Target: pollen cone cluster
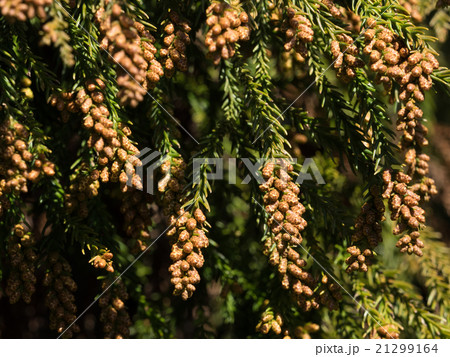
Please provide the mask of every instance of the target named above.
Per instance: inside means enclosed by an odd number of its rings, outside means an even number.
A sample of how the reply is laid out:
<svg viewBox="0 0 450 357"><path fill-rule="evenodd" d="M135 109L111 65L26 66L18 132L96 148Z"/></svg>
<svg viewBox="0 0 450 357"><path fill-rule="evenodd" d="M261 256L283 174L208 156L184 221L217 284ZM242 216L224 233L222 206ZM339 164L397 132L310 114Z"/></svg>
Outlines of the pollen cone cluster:
<svg viewBox="0 0 450 357"><path fill-rule="evenodd" d="M355 222L355 231L351 238L353 245L346 250L351 255L345 260L348 267L346 271L350 273L354 271L358 271L367 272L368 268L372 263L371 259L373 256L373 250L382 240L382 228L381 224L385 219L384 215L385 209L383 198L378 187L374 185L370 187L370 199L362 205L361 211Z"/></svg>
<svg viewBox="0 0 450 357"><path fill-rule="evenodd" d="M186 55L186 48L190 43L189 33L191 29L188 22L184 19L175 11L171 11L169 14L169 19L166 20L164 24L164 32L163 45L159 52L160 56L163 58L162 63L164 67L166 77L171 78L177 69L182 72L186 72L188 68L188 63Z"/></svg>
<svg viewBox="0 0 450 357"><path fill-rule="evenodd" d="M101 269L105 269L106 271L111 273L114 272L113 263L112 261L113 255L109 250L101 249L96 253L99 253L90 260L90 261L92 265L96 268Z"/></svg>
<svg viewBox="0 0 450 357"><path fill-rule="evenodd" d="M402 253L414 254L418 256L423 256L422 248L425 246L420 237L420 228L425 222L425 211L419 205L421 196L415 193L410 185L411 177L401 172L395 172L390 170L383 173L383 179L385 186L385 191L382 196L389 199L389 207L391 211L391 219L398 222L393 231L394 235L402 235L396 245Z"/></svg>
<svg viewBox="0 0 450 357"><path fill-rule="evenodd" d="M389 207L391 211L391 218L399 221L394 230L394 234L401 234L406 231L408 232L396 243L401 251L422 256L423 243L420 239L419 229L425 222L424 210L419 205L419 201L429 199L430 195L437 193L434 181L427 177L429 156L422 153L422 148L428 145L427 135L428 131L422 122L423 112L419 107L425 98L425 92L431 89L432 85L431 76L434 70L439 69L439 63L433 54L427 49L414 51L410 51L402 40L385 27L378 25L371 19L369 23L370 29L365 32L366 45L364 52L369 55L372 63L371 69L377 72L378 80L383 83L387 92L391 90L393 83L397 83L399 87L400 110L398 111L397 130L403 133L400 144L404 152L405 169L403 173L386 171L383 176L385 187L384 198L389 198Z"/></svg>
<svg viewBox="0 0 450 357"><path fill-rule="evenodd" d="M155 55L157 50L154 44L155 40L143 24L136 22L130 17L124 13L120 5L114 3L110 12L106 12L104 8L100 8L95 15L95 19L98 24L102 37L100 41L102 49L107 51L117 65L117 82L120 88L118 95L121 104L136 107L143 99L147 90L153 89L164 73L161 64L156 60Z"/></svg>
<svg viewBox="0 0 450 357"><path fill-rule="evenodd" d="M390 30L383 26L377 25L372 18L368 23L370 27L364 34L366 44L363 52L370 56L371 70L377 73L377 82L383 84L387 92L390 92L393 83L396 82L400 87L400 91L399 100L406 102L410 100L421 103L424 99L424 92L429 90L432 85L430 74L440 66L433 54L427 50L419 51L410 51L406 46L405 42L396 35Z"/></svg>
<svg viewBox="0 0 450 357"><path fill-rule="evenodd" d="M285 51L290 52L292 49L301 58L301 62L303 62L307 56L307 49L306 44L313 41L314 32L311 25L310 21L297 10L292 7L286 9L287 15L287 19L282 23L281 29L285 34L286 40L284 47Z"/></svg>
<svg viewBox="0 0 450 357"><path fill-rule="evenodd" d="M283 327L284 322L282 316L278 313L274 313L269 307L261 316L261 318L256 328L257 331L263 334L268 334L271 332L276 335L284 336L284 338L289 338L289 331Z"/></svg>
<svg viewBox="0 0 450 357"><path fill-rule="evenodd" d="M356 69L364 66L364 62L359 58L359 51L356 45L352 43L355 41L349 35L343 34L337 35L337 40L333 40L331 43L331 50L333 57L334 63L334 67L337 71L337 76L346 83L351 81L356 75Z"/></svg>
<svg viewBox="0 0 450 357"><path fill-rule="evenodd" d="M306 210L299 200L300 190L289 174L293 171L292 165L282 159L275 162L267 162L262 170L262 175L265 181L259 188L264 194L264 202L265 210L270 216L267 222L271 233L265 243L264 253L269 256L270 265L276 266L280 275L284 289L291 289L295 296L298 304L303 310L308 311L312 308L318 308L318 304L314 299L313 293L316 283L312 275L303 269L307 263L295 249L303 240L301 233L308 223L301 216Z"/></svg>
<svg viewBox="0 0 450 357"><path fill-rule="evenodd" d="M111 338L120 339L129 337L129 328L131 325L131 320L126 308L125 302L128 298L128 294L125 286L122 280L120 279L114 282L114 277L110 277L104 281L101 289L106 290L99 299L99 304L101 311L100 316L100 320L103 324L103 329L105 338Z"/></svg>
<svg viewBox="0 0 450 357"><path fill-rule="evenodd" d="M321 281L321 284L319 288L315 293L317 300L320 305L325 306L330 310L337 310L339 307L339 301L342 300L341 287L331 278L327 275L323 274Z"/></svg>
<svg viewBox="0 0 450 357"><path fill-rule="evenodd" d="M341 11L336 5L333 0L321 0L321 1L328 9L333 17L339 19L343 18L343 14Z"/></svg>
<svg viewBox="0 0 450 357"><path fill-rule="evenodd" d="M47 16L45 8L53 4L53 0L0 0L0 7L1 15L5 16L9 21L13 22L17 20L20 21L25 21L39 16L40 20L45 20Z"/></svg>
<svg viewBox="0 0 450 357"><path fill-rule="evenodd" d="M43 152L39 153L32 152L29 143L32 139L29 132L23 125L14 119L10 118L3 121L0 125L0 217L9 207L9 202L7 198L10 194L28 192L28 182L35 183L43 176L53 176L55 173L54 168L54 164L49 161ZM34 146L36 149L36 141L34 141Z"/></svg>
<svg viewBox="0 0 450 357"><path fill-rule="evenodd" d="M23 224L16 224L12 233L8 240L7 251L11 271L7 279L6 294L9 298L10 303L13 304L17 302L22 298L25 303L30 303L32 295L35 291L36 278L35 273L35 269L37 257L33 249L35 242L34 238L31 233L26 230Z"/></svg>
<svg viewBox="0 0 450 357"><path fill-rule="evenodd" d="M67 103L65 108L69 109L73 112L81 112L83 116L83 127L88 130L90 134L87 144L97 152L98 156L99 174L99 178L101 182L119 182L123 192L127 191L128 187L127 184L138 189L142 189L142 184L141 179L136 173L135 167L141 165L140 160L135 156L140 151L127 139L131 134L130 128L120 123L115 123L111 120L109 109L104 105L105 97L104 90L106 86L100 78L86 81L85 87L69 95L70 99ZM50 102L57 107L61 102L53 97ZM99 179L93 174L93 181Z"/></svg>
<svg viewBox="0 0 450 357"><path fill-rule="evenodd" d="M310 333L318 332L319 326L314 323L307 323L303 326L287 327L285 320L280 313L274 312L272 308L268 307L262 314L259 322L256 327L256 331L266 335L271 333L285 339L297 338L298 339L311 339Z"/></svg>
<svg viewBox="0 0 450 357"><path fill-rule="evenodd" d="M75 93L71 91L67 92L62 92L51 96L49 101L51 106L55 107L60 113L60 119L63 123L67 123L69 121L71 114L80 112L79 105L75 101L74 95Z"/></svg>
<svg viewBox="0 0 450 357"><path fill-rule="evenodd" d="M205 38L205 44L209 51L208 55L213 61L215 65L219 64L221 59L228 59L234 56L237 41L248 41L250 38L250 28L248 24L249 18L247 13L240 8L239 3L233 7L223 1L212 1L206 12L207 17L206 21L208 28Z"/></svg>
<svg viewBox="0 0 450 357"><path fill-rule="evenodd" d="M171 275L171 282L174 286L174 295L180 295L184 301L190 298L195 290L195 284L200 283L200 276L198 270L204 265L204 258L202 253L202 249L208 246L209 242L205 232L206 217L200 208L193 209L188 207L186 212L182 207L185 201L182 191L186 185L185 176L186 163L180 158L172 158L164 163L161 167L162 178L158 185L158 190L163 193L162 202L164 209L164 213L169 216L170 224L171 229L167 231L167 236L170 237L171 249L170 257L173 263L169 268Z"/></svg>
<svg viewBox="0 0 450 357"><path fill-rule="evenodd" d="M64 332L76 319L76 309L74 293L77 289L77 285L71 276L71 268L69 264L59 253L52 252L45 261L48 263L48 270L45 275L43 283L47 288L46 300L46 304L49 309L50 328L57 331L59 334ZM69 338L75 333L79 332L79 327L74 323L64 334L62 337Z"/></svg>
<svg viewBox="0 0 450 357"><path fill-rule="evenodd" d="M133 252L141 252L145 250L151 237L149 227L152 223L151 216L151 210L150 205L152 201L150 195L145 192L134 189L131 189L122 195L122 199L121 212L124 216L124 228L127 235L133 239Z"/></svg>
<svg viewBox="0 0 450 357"><path fill-rule="evenodd" d="M65 196L65 208L67 213L70 214L75 211L80 218L85 218L89 215L88 200L98 195L98 190L100 186L99 177L100 179L100 172L96 169L91 169L85 164L81 164L70 177L70 182L68 192Z"/></svg>

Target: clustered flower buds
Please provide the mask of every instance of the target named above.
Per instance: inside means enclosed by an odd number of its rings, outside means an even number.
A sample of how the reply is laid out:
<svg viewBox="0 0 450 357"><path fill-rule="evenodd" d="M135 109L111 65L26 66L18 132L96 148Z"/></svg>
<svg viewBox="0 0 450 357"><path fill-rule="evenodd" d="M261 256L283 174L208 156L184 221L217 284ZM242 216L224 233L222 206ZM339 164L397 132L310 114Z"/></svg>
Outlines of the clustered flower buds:
<svg viewBox="0 0 450 357"><path fill-rule="evenodd" d="M194 285L200 282L200 276L197 269L201 268L204 263L204 258L201 250L209 245L208 239L205 233L204 225L206 221L206 217L198 207L191 213L180 209L177 213L180 217L171 216L171 223L174 227L166 233L171 239L172 247L170 257L174 263L168 268L172 275L171 282L174 286L174 295L181 295L182 299L186 300L191 297L195 289Z"/></svg>
<svg viewBox="0 0 450 357"><path fill-rule="evenodd" d="M35 183L44 175L51 176L55 175L54 164L48 161L44 152L38 153L30 152L29 142L31 139L29 131L19 122L11 118L4 120L0 125L0 217L9 205L6 195L23 192L28 192L28 182ZM40 152L39 146L35 144Z"/></svg>
<svg viewBox="0 0 450 357"><path fill-rule="evenodd" d="M438 193L434 180L428 177L427 176L429 172L429 165L430 157L424 153L417 155L416 149L410 148L406 151L405 158L405 163L407 166L407 173L411 176L415 174L419 177L419 181L411 186L411 190L416 193L420 195L427 202L433 194L434 195Z"/></svg>
<svg viewBox="0 0 450 357"><path fill-rule="evenodd" d="M403 148L416 144L420 147L428 145L428 141L426 137L428 130L421 122L423 112L418 106L414 104L414 101L410 100L398 112L398 118L396 124L396 129L399 131L403 131L402 141L401 144ZM411 161L415 161L415 149L414 154L410 151L409 156L406 160Z"/></svg>
<svg viewBox="0 0 450 357"><path fill-rule="evenodd" d="M41 20L45 20L47 16L45 9L45 7L52 5L53 0L0 0L1 15L5 16L9 21L13 22L17 20L20 21L25 21L31 19L38 16Z"/></svg>
<svg viewBox="0 0 450 357"><path fill-rule="evenodd" d="M65 206L67 213L77 212L78 216L85 219L89 213L87 200L98 195L98 190L100 186L99 177L100 179L100 172L96 169L91 169L83 162L70 177L69 193L66 194L65 199Z"/></svg>
<svg viewBox="0 0 450 357"><path fill-rule="evenodd" d="M318 303L327 307L330 311L339 309L339 301L342 300L341 287L327 275L323 274L321 281L321 284L319 288L315 293Z"/></svg>
<svg viewBox="0 0 450 357"><path fill-rule="evenodd" d="M103 295L99 298L99 305L101 310L100 319L103 324L103 330L106 338L111 338L120 339L129 337L129 328L131 325L131 320L126 308L125 302L128 298L128 294L125 285L120 278L116 282L112 276L102 282L102 288L104 291Z"/></svg>
<svg viewBox="0 0 450 357"><path fill-rule="evenodd" d="M433 180L427 177L429 157L421 152L422 148L428 144L427 136L428 130L422 123L423 112L417 104L424 101L424 92L430 90L432 86L431 76L434 70L439 68L439 63L433 54L427 49L414 51L410 51L402 40L390 30L385 27L376 24L371 18L368 23L370 27L365 33L366 46L363 51L370 56L371 69L377 72L377 78L384 86L386 91L390 91L395 81L399 86L399 96L402 106L398 113L397 130L403 132L400 146L405 152L405 159L406 169L404 173L398 172L392 180L390 171L386 171L383 175L385 186L384 198L389 198L389 206L392 220L399 220L397 225L394 229L394 234L400 234L407 230L409 234L404 235L397 244L401 251L422 256L423 243L420 239L419 226L425 223L424 210L418 205L421 198L428 200L430 195L437 193Z"/></svg>
<svg viewBox="0 0 450 357"><path fill-rule="evenodd" d="M111 12L106 12L104 8L100 8L96 13L95 18L98 24L100 32L103 36L100 40L101 48L108 52L115 62L119 64L117 68L117 83L121 89L118 94L121 104L136 107L143 99L147 91L154 88L164 73L161 64L156 60L155 55L157 50L154 44L155 40L143 24L134 21L132 18L125 14L119 4L113 3Z"/></svg>
<svg viewBox="0 0 450 357"><path fill-rule="evenodd" d="M78 113L80 110L79 105L75 101L75 93L71 91L66 91L68 92L63 91L63 92L56 94L51 95L49 99L50 105L54 107L62 114L60 119L63 123L67 123L69 121L71 113Z"/></svg>
<svg viewBox="0 0 450 357"><path fill-rule="evenodd" d="M355 231L352 237L352 243L356 244L346 249L350 256L346 260L348 267L346 271L350 273L354 271L358 271L367 272L369 266L372 264L371 257L373 257L373 250L382 240L382 229L381 222L385 220L384 214L385 210L384 202L377 186L373 185L370 189L370 199L362 205L361 211L355 222Z"/></svg>
<svg viewBox="0 0 450 357"><path fill-rule="evenodd" d="M420 226L425 223L425 211L418 205L421 198L418 194L413 191L410 185L411 180L410 176L401 172L397 172L393 178L392 171L388 170L383 173L383 179L385 186L384 198L389 198L389 207L391 211L391 219L398 222L393 232L396 236L406 232L398 241L396 245L402 253L405 252L419 256L424 255L421 249L425 246L420 237Z"/></svg>
<svg viewBox="0 0 450 357"><path fill-rule="evenodd" d="M103 91L107 85L100 79L96 79L86 81L85 88L81 88L75 93L69 94L70 100L65 107L62 104L59 108L60 103L65 104L57 99L52 98L51 103L57 106L61 111L70 108L72 112L76 112L80 111L84 116L83 121L83 126L89 131L90 135L87 144L98 153L98 163L101 169L99 174L100 182L119 182L122 190L124 193L128 188L126 183L130 180L132 186L138 189L142 189L142 185L141 178L135 173L135 167L142 164L135 155L140 151L127 139L131 134L130 128L122 123L115 123L109 118L110 114L108 108L104 105L105 95ZM90 176L93 182L89 186L98 179L97 174L93 172Z"/></svg>
<svg viewBox="0 0 450 357"><path fill-rule="evenodd" d="M400 335L399 334L399 330L397 326L393 324L386 324L388 325L381 326L376 329L373 330L370 337L372 339L399 339Z"/></svg>
<svg viewBox="0 0 450 357"><path fill-rule="evenodd" d="M160 167L162 178L158 183L158 190L162 194L161 203L164 208L164 214L169 216L170 228L167 232L167 236L170 237L171 249L170 259L174 262L169 268L172 277L171 282L174 286L174 295L181 295L182 299L186 300L191 297L195 289L194 285L200 282L200 276L197 269L201 268L204 263L204 258L202 253L202 249L208 247L209 241L205 233L206 217L200 208L191 209L190 211L185 211L182 207L186 200L182 191L186 185L185 174L186 165L182 158L173 157L165 162Z"/></svg>
<svg viewBox="0 0 450 357"><path fill-rule="evenodd" d="M134 189L132 189L122 195L122 199L121 212L124 216L124 228L127 235L133 239L134 243L133 251L138 252L142 252L147 248L150 235L149 227L152 223L150 206L152 197L145 192Z"/></svg>
<svg viewBox="0 0 450 357"><path fill-rule="evenodd" d="M166 20L164 24L164 30L165 34L163 40L163 45L159 52L160 56L164 58L162 63L164 67L166 77L171 78L177 69L182 72L186 72L188 68L188 64L186 54L186 46L190 44L190 39L188 34L191 29L188 22L184 19L175 11L171 11L169 14L169 19Z"/></svg>
<svg viewBox="0 0 450 357"><path fill-rule="evenodd" d="M114 272L113 263L112 261L113 255L109 250L101 249L96 253L99 253L90 260L90 263L96 268L101 269L105 269L106 271L111 273Z"/></svg>
<svg viewBox="0 0 450 357"><path fill-rule="evenodd" d="M36 276L35 275L35 264L37 257L33 249L35 242L33 235L25 229L24 224L18 224L14 226L13 231L8 240L7 249L8 258L10 263L11 271L7 279L6 294L9 298L11 304L18 302L22 298L25 303L30 303L32 295L35 291Z"/></svg>
<svg viewBox="0 0 450 357"><path fill-rule="evenodd" d="M306 262L295 249L302 241L301 233L308 223L302 218L305 208L299 201L300 190L290 176L294 168L285 160L281 159L276 162L270 161L262 168L262 175L266 182L259 186L264 195L264 202L265 210L270 216L267 222L271 232L270 236L266 238L264 253L269 256L270 265L277 266L282 282L283 289L292 289L299 306L307 312L312 308L318 308L318 304L314 299L313 291L316 283L312 275L305 270Z"/></svg>
<svg viewBox="0 0 450 357"><path fill-rule="evenodd" d="M423 18L421 13L420 12L419 1L417 0L400 0L399 2L401 6L403 6L411 17L414 22L418 23L422 22Z"/></svg>
<svg viewBox="0 0 450 357"><path fill-rule="evenodd" d="M301 58L303 63L307 55L307 50L306 43L312 42L314 33L310 21L297 10L292 7L286 9L288 18L283 22L281 29L285 34L286 38L286 42L284 46L285 51L289 52L293 49Z"/></svg>
<svg viewBox="0 0 450 357"><path fill-rule="evenodd" d="M333 40L331 43L331 51L333 56L334 64L334 68L337 69L337 76L345 82L350 82L356 75L356 69L364 66L364 62L359 58L359 51L356 45L353 42L355 41L349 35L343 34L337 34L337 40Z"/></svg>
<svg viewBox="0 0 450 357"><path fill-rule="evenodd" d="M185 176L185 172L187 165L181 157L173 157L163 163L160 167L160 172L162 176L158 183L158 190L161 195L162 193L161 204L163 208L163 212L166 216L175 215L182 205L180 201L184 187L186 183Z"/></svg>
<svg viewBox="0 0 450 357"><path fill-rule="evenodd" d="M333 0L321 0L322 3L327 7L331 14L334 18L340 19L344 16L343 15L341 11L335 4Z"/></svg>
<svg viewBox="0 0 450 357"><path fill-rule="evenodd" d="M208 48L208 55L213 61L215 65L218 65L221 59L228 59L234 56L236 43L239 41L248 41L250 38L250 28L248 24L249 18L247 13L240 8L238 4L232 7L223 1L212 1L206 12L208 30L205 37L205 44Z"/></svg>
<svg viewBox="0 0 450 357"><path fill-rule="evenodd" d="M289 332L285 327L283 330L283 320L282 316L278 313L274 313L269 307L261 316L261 318L255 330L263 334L267 334L272 331L276 335L282 335L286 339L290 339Z"/></svg>
<svg viewBox="0 0 450 357"><path fill-rule="evenodd" d="M390 91L393 81L397 82L400 86L400 100L407 102L410 98L421 103L424 99L424 92L430 89L432 84L431 77L432 72L439 67L439 63L431 52L425 50L422 52L417 51L411 52L406 46L403 40L401 39L390 30L383 26L379 25L375 26L375 21L371 18L369 22L370 28L364 34L366 45L364 49L364 53L370 56L371 69L377 73L377 82L382 83L387 91Z"/></svg>
<svg viewBox="0 0 450 357"><path fill-rule="evenodd" d="M296 326L293 330L293 334L291 333L290 328L286 327L286 323L280 313L275 313L271 307L267 307L265 311L262 314L259 322L256 327L256 331L266 335L271 332L276 335L281 337L281 336L285 339L291 339L292 334L294 338L303 339L311 339L310 333L318 332L319 328L318 324L312 323L307 323L303 326ZM265 304L269 304L269 300L265 300Z"/></svg>
<svg viewBox="0 0 450 357"><path fill-rule="evenodd" d="M77 289L77 285L71 276L71 268L68 262L57 252L52 252L48 257L47 262L49 266L44 278L43 285L47 287L46 304L49 309L50 317L50 328L60 333L64 332L68 326L74 322L76 318L76 309L74 293ZM64 334L62 337L69 338L75 333L79 332L79 327L74 323Z"/></svg>

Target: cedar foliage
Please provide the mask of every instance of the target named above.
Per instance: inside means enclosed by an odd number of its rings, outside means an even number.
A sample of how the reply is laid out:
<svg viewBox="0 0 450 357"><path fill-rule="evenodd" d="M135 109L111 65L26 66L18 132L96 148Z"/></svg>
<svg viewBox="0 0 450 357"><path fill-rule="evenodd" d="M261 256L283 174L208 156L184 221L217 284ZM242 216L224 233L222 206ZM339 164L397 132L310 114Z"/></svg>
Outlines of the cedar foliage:
<svg viewBox="0 0 450 357"><path fill-rule="evenodd" d="M450 72L445 66L448 15L448 1L394 0L256 0L186 0L86 0L0 0L0 337L160 338L183 337L365 338L449 338L450 291L449 246L437 230L449 231L450 193L445 178L449 176L449 118L446 111L450 85ZM240 163L236 166L238 184L207 179L214 168L204 163L193 173L193 158L223 158L247 158L252 162L265 160L259 171L264 182L240 183L250 172ZM151 195L140 172L139 153L146 148L163 153L165 160L155 174L157 185ZM326 184L297 180L304 158L313 158ZM225 164L226 177L234 168ZM300 159L292 165L288 157ZM441 189L441 197L431 198Z"/></svg>

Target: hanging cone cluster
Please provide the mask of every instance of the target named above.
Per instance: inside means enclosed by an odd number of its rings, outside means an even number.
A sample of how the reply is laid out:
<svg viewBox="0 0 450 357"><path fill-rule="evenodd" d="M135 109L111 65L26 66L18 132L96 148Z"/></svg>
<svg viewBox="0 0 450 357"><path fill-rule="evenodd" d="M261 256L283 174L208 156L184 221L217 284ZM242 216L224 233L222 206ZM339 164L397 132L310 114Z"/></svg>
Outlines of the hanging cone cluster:
<svg viewBox="0 0 450 357"><path fill-rule="evenodd" d="M208 57L212 59L215 65L219 64L221 59L228 59L234 56L236 43L239 41L248 41L250 38L250 28L248 24L249 18L246 12L242 10L238 4L233 7L222 1L212 1L206 12L207 17L206 21L208 28L205 38L205 44L209 50Z"/></svg>
<svg viewBox="0 0 450 357"><path fill-rule="evenodd" d="M420 237L420 225L425 223L425 211L419 206L420 196L412 190L410 185L411 177L401 172L395 172L388 170L383 173L383 178L385 185L385 191L382 196L389 199L389 207L391 211L391 219L398 222L393 232L396 236L406 232L398 241L396 245L402 253L405 252L419 256L424 255L421 249L425 246Z"/></svg>
<svg viewBox="0 0 450 357"><path fill-rule="evenodd" d="M404 161L406 167L404 172L384 171L383 178L385 187L384 198L389 198L389 207L391 211L391 219L399 221L394 229L394 234L402 234L407 230L407 234L400 238L397 244L401 251L422 256L423 242L419 239L420 235L419 229L425 222L425 210L418 205L421 199L428 200L430 195L437 193L434 181L426 176L428 172L428 155L422 153L422 148L428 145L427 135L428 130L422 123L423 112L418 105L426 99L424 93L432 88L431 76L434 70L439 69L439 63L433 54L427 49L414 51L410 51L401 39L386 27L376 24L375 20L371 19L367 22L371 28L365 32L366 47L363 52L370 55L371 69L377 72L377 78L384 86L386 91L390 92L394 82L399 85L399 97L402 106L398 112L397 129L403 133L400 146L405 152Z"/></svg>
<svg viewBox="0 0 450 357"><path fill-rule="evenodd" d="M31 233L26 230L23 224L16 224L7 244L7 253L11 270L7 280L7 285L5 291L11 304L18 302L22 298L25 303L30 303L32 295L35 291L36 278L35 271L37 257L33 249L35 242L34 238Z"/></svg>
<svg viewBox="0 0 450 357"><path fill-rule="evenodd" d="M173 263L169 268L171 275L171 282L174 286L174 295L181 295L182 299L186 300L191 297L195 289L194 285L200 283L200 276L197 269L200 269L204 263L204 258L202 253L202 249L208 247L209 243L208 239L205 233L206 217L200 208L196 208L185 211L182 207L186 200L183 196L182 192L186 185L185 176L186 163L180 158L172 158L161 165L161 172L163 177L158 184L158 191L163 194L161 201L165 214L169 216L170 225L171 229L167 231L167 236L170 237L171 250L170 257Z"/></svg>
<svg viewBox="0 0 450 357"><path fill-rule="evenodd" d="M52 5L53 0L0 0L1 15L5 16L5 18L12 22L16 21L25 21L38 16L41 21L46 20L47 16L45 8Z"/></svg>
<svg viewBox="0 0 450 357"><path fill-rule="evenodd" d="M303 62L307 56L307 49L306 44L313 41L314 32L311 25L310 21L297 10L292 7L290 7L286 10L288 18L282 23L281 30L285 33L286 41L284 47L285 51L290 52L292 49L301 58L301 62Z"/></svg>
<svg viewBox="0 0 450 357"><path fill-rule="evenodd" d="M130 189L122 195L122 199L121 212L124 216L124 229L127 235L132 238L134 243L132 248L133 252L142 252L147 248L150 237L151 239L149 227L152 223L150 205L152 201L150 195L145 192L134 189Z"/></svg>
<svg viewBox="0 0 450 357"><path fill-rule="evenodd" d="M160 55L163 59L163 64L166 77L171 78L177 69L182 72L186 72L188 68L188 63L186 55L186 48L190 43L189 33L191 29L187 20L183 19L177 12L171 11L169 14L169 19L164 22L164 32L163 45L159 52Z"/></svg>
<svg viewBox="0 0 450 357"><path fill-rule="evenodd" d="M339 301L342 300L341 287L327 275L323 274L321 281L321 284L319 288L315 293L318 303L322 305L322 306L326 306L330 311L339 309Z"/></svg>
<svg viewBox="0 0 450 357"><path fill-rule="evenodd" d="M268 334L271 332L277 335L281 335L285 338L290 338L288 329L283 329L283 320L282 316L278 313L274 313L270 307L261 315L261 318L255 330L263 334Z"/></svg>
<svg viewBox="0 0 450 357"><path fill-rule="evenodd" d="M136 174L135 167L142 164L136 156L140 151L127 139L131 134L130 128L120 123L115 124L109 117L110 113L104 104L105 96L103 91L105 88L105 84L100 78L86 81L85 87L75 92L69 94L70 100L65 107L72 112L81 112L83 116L83 125L89 132L88 146L92 148L98 153L99 177L101 182L120 182L121 191L126 192L128 188L127 183L138 189L142 189L142 185L141 178ZM61 102L53 97L50 103L56 106ZM96 175L92 175L95 182L98 179Z"/></svg>
<svg viewBox="0 0 450 357"><path fill-rule="evenodd" d="M319 325L312 323L307 323L303 326L296 326L293 330L293 334L291 326L288 328L283 318L280 313L275 313L271 307L268 307L262 314L259 322L256 327L256 331L261 333L265 335L272 333L285 339L297 338L300 339L311 339L310 333L318 332L319 328ZM267 299L265 303L266 306L269 302Z"/></svg>
<svg viewBox="0 0 450 357"><path fill-rule="evenodd" d="M90 169L86 164L82 163L70 177L70 182L68 192L65 196L65 208L67 213L70 214L75 211L80 218L85 218L89 215L88 200L98 195L98 190L100 187L99 177L100 179L100 172L96 169Z"/></svg>
<svg viewBox="0 0 450 357"><path fill-rule="evenodd" d="M333 0L321 0L321 1L328 9L333 17L337 19L342 19L343 17L343 15L340 9L335 4Z"/></svg>
<svg viewBox="0 0 450 357"><path fill-rule="evenodd" d="M171 239L172 247L170 257L174 263L170 266L169 270L172 276L171 282L174 286L174 295L181 295L182 299L186 300L191 297L195 289L194 285L200 282L200 276L197 269L200 269L204 263L204 258L202 254L202 249L207 247L209 243L205 233L204 226L207 218L198 207L193 213L185 212L182 209L176 212L182 216L173 221L175 217L171 215L171 224L175 225L167 234Z"/></svg>
<svg viewBox="0 0 450 357"><path fill-rule="evenodd" d="M366 44L363 51L366 54L370 56L371 70L377 73L376 82L383 84L388 93L390 91L394 82L398 83L400 87L400 93L399 98L403 101L414 100L420 102L424 101L424 92L430 89L432 85L431 77L430 76L435 69L439 68L439 64L433 54L427 50L412 52L408 49L404 41L384 26L376 25L375 20L369 19L368 23L370 28L364 34Z"/></svg>
<svg viewBox="0 0 450 357"><path fill-rule="evenodd" d="M313 292L316 283L312 275L303 269L307 263L295 249L303 240L301 233L308 223L301 216L306 210L299 200L300 190L289 174L293 171L292 165L285 160L281 159L276 162L267 162L262 170L262 176L267 181L259 187L264 194L264 206L266 211L270 216L267 222L271 232L270 236L266 238L264 253L269 256L270 265L276 266L280 275L284 289L292 289L299 306L307 312L312 308L318 308L318 304L314 299Z"/></svg>
<svg viewBox="0 0 450 357"><path fill-rule="evenodd" d="M111 276L102 283L102 289L106 290L99 299L99 304L101 311L100 316L100 320L103 324L103 329L105 338L111 338L120 339L129 337L129 328L131 325L131 319L126 309L125 302L128 298L128 294L125 286L122 280L120 279L114 282L115 278Z"/></svg>
<svg viewBox="0 0 450 357"><path fill-rule="evenodd" d="M99 253L91 259L90 262L94 267L100 269L104 269L108 272L113 273L114 271L112 259L113 257L113 252L112 254L109 250L101 249L97 252Z"/></svg>
<svg viewBox="0 0 450 357"><path fill-rule="evenodd" d="M107 12L104 8L100 8L95 15L95 19L98 24L100 32L102 36L100 40L101 48L105 50L113 58L115 63L118 63L117 70L117 82L120 88L118 95L121 104L136 107L143 99L147 91L154 88L164 73L161 64L156 60L155 55L157 50L154 45L155 39L145 27L142 23L136 22L131 18L125 14L119 4L115 3L112 6L111 12Z"/></svg>
<svg viewBox="0 0 450 357"><path fill-rule="evenodd" d="M333 40L331 43L331 50L333 57L334 63L334 67L337 71L337 77L344 81L346 83L350 82L356 75L356 69L364 66L364 62L359 58L359 50L355 44L353 44L354 40L349 35L343 34L337 35L337 40Z"/></svg>
<svg viewBox="0 0 450 357"><path fill-rule="evenodd" d="M44 153L31 153L29 143L32 139L29 132L23 125L14 119L10 118L3 121L0 125L0 217L9 206L7 195L21 192L25 193L28 192L28 182L35 183L43 176L53 176L55 173L54 168L54 164L49 161Z"/></svg>
<svg viewBox="0 0 450 357"><path fill-rule="evenodd" d="M78 113L80 109L78 104L76 104L74 96L74 92L69 91L67 92L63 91L63 92L51 95L49 101L50 105L54 107L59 111L61 115L60 119L63 123L67 123L69 121L71 113Z"/></svg>
<svg viewBox="0 0 450 357"><path fill-rule="evenodd" d="M76 319L76 309L74 293L77 289L77 285L71 276L71 268L68 262L56 252L52 252L45 261L48 263L48 270L44 278L43 285L47 287L46 304L49 309L50 328L57 331L61 335ZM71 338L73 334L79 332L79 328L75 323L64 333L63 338Z"/></svg>
<svg viewBox="0 0 450 357"><path fill-rule="evenodd" d="M373 250L382 240L382 228L381 224L385 219L384 215L385 209L383 198L378 187L374 185L370 187L370 199L362 205L361 211L355 222L355 231L352 237L352 241L353 245L346 250L351 255L345 260L348 267L346 270L349 274L354 271L368 272L368 266L372 265L371 257L373 257Z"/></svg>

